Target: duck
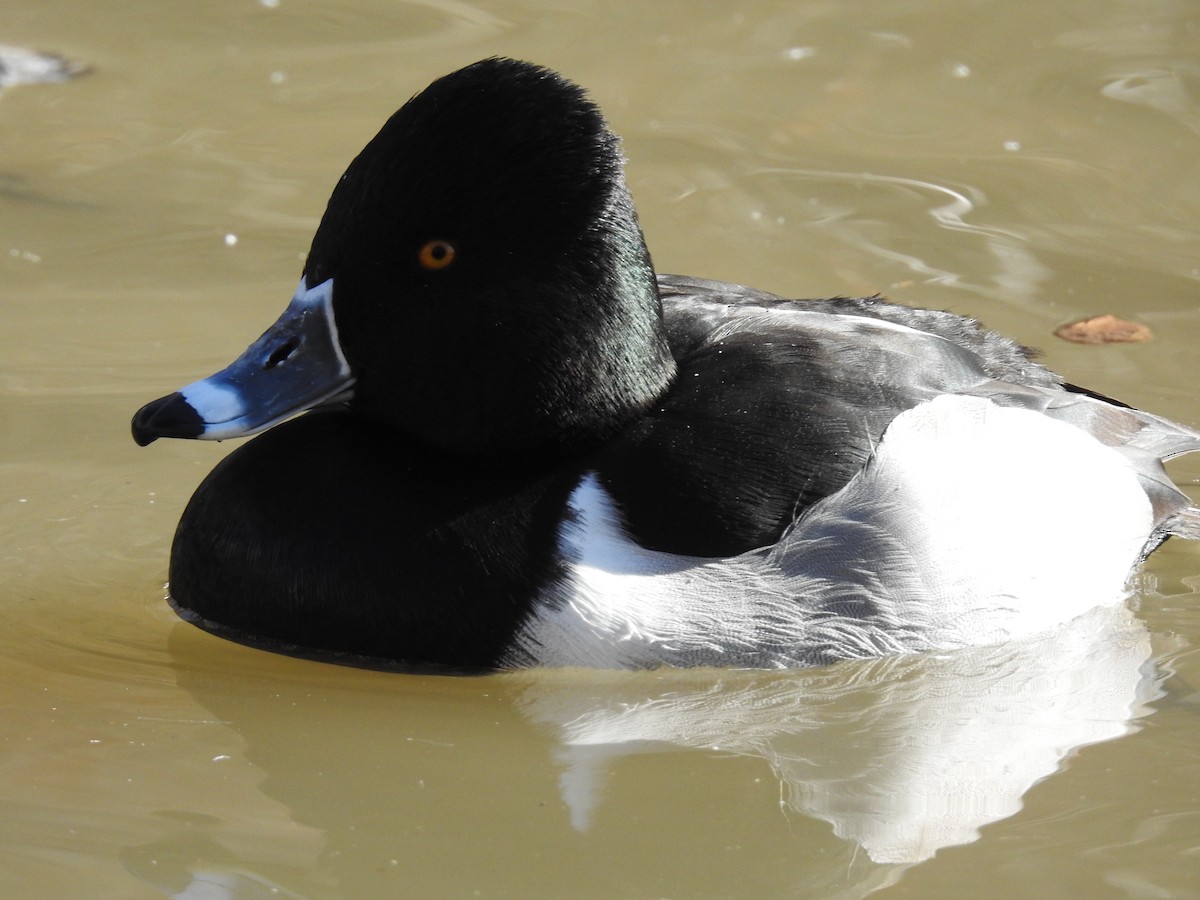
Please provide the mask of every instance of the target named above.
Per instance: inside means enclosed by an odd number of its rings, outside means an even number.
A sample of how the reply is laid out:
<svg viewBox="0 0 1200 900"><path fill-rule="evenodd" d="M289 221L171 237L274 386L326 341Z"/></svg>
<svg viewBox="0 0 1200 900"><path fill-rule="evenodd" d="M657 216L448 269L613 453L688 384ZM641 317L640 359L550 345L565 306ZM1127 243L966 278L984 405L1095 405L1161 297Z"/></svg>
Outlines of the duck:
<svg viewBox="0 0 1200 900"><path fill-rule="evenodd" d="M298 656L398 670L468 672L545 667L648 669L663 667L787 668L1007 642L1128 600L1130 574L1168 536L1200 540L1200 511L1166 473L1164 461L1200 449L1200 432L1066 382L1016 342L956 313L900 306L878 296L795 300L736 284L656 273L627 186L621 144L585 90L549 68L497 56L432 81L391 116L336 182L291 300L278 320L229 367L141 407L132 419L134 441L255 437L225 456L202 481L182 513L169 554L169 601L182 618L231 641Z"/></svg>

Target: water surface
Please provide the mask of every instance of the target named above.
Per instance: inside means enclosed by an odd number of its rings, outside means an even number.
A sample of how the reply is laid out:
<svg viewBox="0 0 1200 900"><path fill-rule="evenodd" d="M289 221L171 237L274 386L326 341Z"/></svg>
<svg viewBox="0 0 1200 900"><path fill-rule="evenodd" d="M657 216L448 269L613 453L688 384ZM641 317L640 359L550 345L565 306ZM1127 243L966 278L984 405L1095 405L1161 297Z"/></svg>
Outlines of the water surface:
<svg viewBox="0 0 1200 900"><path fill-rule="evenodd" d="M925 659L888 660L798 674L547 674L465 679L388 675L291 660L225 643L178 622L162 600L170 537L184 501L227 446L167 441L139 450L128 437L128 417L140 404L225 364L273 320L291 295L310 238L336 176L397 105L435 76L489 54L519 55L557 68L589 87L625 140L631 186L659 269L745 282L792 296L875 293L975 316L1033 346L1070 379L1186 422L1200 423L1200 12L1189 2L712 2L304 2L122 3L98 10L77 0L45 0L6 11L4 43L60 52L93 68L83 79L0 92L0 337L0 798L0 888L16 897L839 897L1186 896L1200 893L1200 551L1169 543L1140 576L1132 616L1099 615L1026 645ZM1150 344L1079 348L1050 336L1061 322L1102 311L1137 320L1157 333ZM1178 476L1195 486L1200 464L1184 463Z"/></svg>

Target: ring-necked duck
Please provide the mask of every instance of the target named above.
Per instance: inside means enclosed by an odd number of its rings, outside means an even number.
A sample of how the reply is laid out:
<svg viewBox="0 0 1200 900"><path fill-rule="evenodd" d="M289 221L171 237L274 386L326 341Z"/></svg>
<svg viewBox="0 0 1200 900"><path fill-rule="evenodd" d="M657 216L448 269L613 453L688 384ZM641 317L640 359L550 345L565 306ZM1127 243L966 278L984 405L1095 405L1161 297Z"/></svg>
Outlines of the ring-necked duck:
<svg viewBox="0 0 1200 900"><path fill-rule="evenodd" d="M1166 476L1160 461L1200 448L1200 433L1064 383L1018 345L954 314L900 307L877 298L792 301L738 285L654 273L625 183L618 141L582 90L544 67L490 58L443 77L404 105L355 159L334 189L293 299L281 318L230 367L140 409L132 424L139 445L161 437L224 439L270 430L226 457L197 489L178 526L171 555L169 594L182 616L224 636L272 649L369 663L470 669L543 665L650 667L661 665L796 666L885 653L989 643L1025 635L1123 597L1130 570L1168 534L1200 538L1200 513Z"/></svg>

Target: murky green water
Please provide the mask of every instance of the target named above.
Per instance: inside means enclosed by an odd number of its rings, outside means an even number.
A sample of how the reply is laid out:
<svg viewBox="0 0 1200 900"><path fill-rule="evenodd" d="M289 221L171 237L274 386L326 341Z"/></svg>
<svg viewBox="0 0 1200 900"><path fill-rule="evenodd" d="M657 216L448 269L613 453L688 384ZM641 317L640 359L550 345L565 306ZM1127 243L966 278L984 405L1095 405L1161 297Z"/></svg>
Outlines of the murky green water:
<svg viewBox="0 0 1200 900"><path fill-rule="evenodd" d="M796 296L875 292L974 315L1034 346L1071 379L1187 422L1200 423L1200 7L1181 1L1036 2L470 3L455 0L172 4L45 1L6 5L0 42L61 52L95 69L74 83L11 88L0 95L0 700L0 891L11 897L853 897L1200 896L1200 550L1174 543L1151 560L1131 617L1095 616L1037 642L989 651L785 675L556 673L474 679L391 676L289 660L225 643L177 622L162 600L170 536L184 501L226 447L164 441L141 451L128 439L128 417L139 404L224 364L275 318L292 292L311 233L337 175L394 108L433 77L492 53L553 65L590 88L626 140L631 183L659 269L745 282ZM1060 322L1101 311L1139 320L1157 332L1147 345L1076 347L1049 336ZM1200 463L1178 472L1195 485Z"/></svg>

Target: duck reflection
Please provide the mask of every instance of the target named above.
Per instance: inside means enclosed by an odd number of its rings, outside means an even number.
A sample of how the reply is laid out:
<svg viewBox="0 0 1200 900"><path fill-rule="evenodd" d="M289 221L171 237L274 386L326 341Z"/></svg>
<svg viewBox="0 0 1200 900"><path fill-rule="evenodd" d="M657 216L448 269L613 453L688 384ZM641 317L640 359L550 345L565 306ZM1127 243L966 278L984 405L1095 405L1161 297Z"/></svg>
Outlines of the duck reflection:
<svg viewBox="0 0 1200 900"><path fill-rule="evenodd" d="M1038 781L1052 774L1075 749L1126 734L1158 693L1147 630L1125 607L1098 610L1036 639L939 655L891 657L785 674L739 673L659 675L651 682L613 676L599 692L594 676L582 683L540 675L519 700L527 716L559 737L562 793L576 828L587 829L600 799L605 770L624 755L682 748L764 758L779 778L791 809L829 822L837 835L860 846L876 863L917 863L931 857L941 848L977 840L980 827L1018 812L1023 794Z"/></svg>
<svg viewBox="0 0 1200 900"><path fill-rule="evenodd" d="M1148 632L1125 608L1096 611L1038 639L939 655L896 657L783 672L540 670L479 678L407 676L325 666L237 647L181 624L171 641L180 684L232 731L217 748L248 769L236 784L215 773L211 788L230 814L128 851L128 868L173 896L247 897L266 884L283 896L381 896L402 883L416 896L462 896L485 887L495 896L639 896L706 883L712 896L744 893L746 872L755 872L751 894L862 897L894 881L942 848L976 840L982 827L1017 812L1029 787L1055 772L1077 748L1128 733L1158 690ZM765 760L781 785L782 814L768 785L748 791L745 767L724 768L726 756ZM281 803L288 821L267 853L241 837L237 824L278 818ZM634 754L657 754L642 760L651 780L630 793L623 761ZM691 792L684 758L693 754L706 774L701 792ZM731 833L754 859L727 856Z"/></svg>

